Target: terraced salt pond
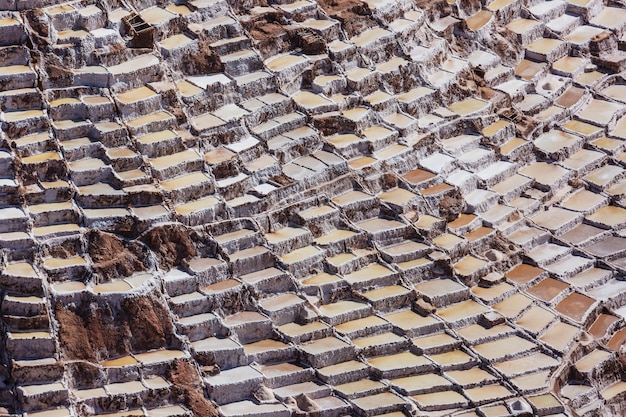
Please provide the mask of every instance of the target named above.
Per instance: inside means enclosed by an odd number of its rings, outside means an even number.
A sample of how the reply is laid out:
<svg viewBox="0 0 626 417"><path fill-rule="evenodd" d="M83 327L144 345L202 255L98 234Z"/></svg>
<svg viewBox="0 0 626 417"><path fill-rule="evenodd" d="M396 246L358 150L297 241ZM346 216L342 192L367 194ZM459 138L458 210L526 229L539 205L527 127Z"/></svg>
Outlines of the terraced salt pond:
<svg viewBox="0 0 626 417"><path fill-rule="evenodd" d="M11 365L0 400L8 415L60 416L285 416L312 413L322 416L486 415L617 415L623 407L623 367L618 354L624 343L626 185L623 56L626 13L620 5L591 1L538 1L521 14L516 1L448 2L441 7L402 1L372 1L351 5L306 0L276 4L200 0L180 3L130 0L123 4L17 4L0 17L3 141L0 145L0 291L7 366ZM45 24L46 35L33 22L31 6Z"/></svg>

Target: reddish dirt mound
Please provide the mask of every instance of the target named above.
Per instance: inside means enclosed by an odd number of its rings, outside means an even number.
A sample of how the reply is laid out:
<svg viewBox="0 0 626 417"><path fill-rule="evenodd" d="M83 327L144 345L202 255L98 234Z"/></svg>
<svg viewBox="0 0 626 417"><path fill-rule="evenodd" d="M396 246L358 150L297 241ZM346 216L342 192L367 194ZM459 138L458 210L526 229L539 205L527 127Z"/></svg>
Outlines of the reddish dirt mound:
<svg viewBox="0 0 626 417"><path fill-rule="evenodd" d="M195 417L217 417L218 414L211 402L204 397L202 384L200 377L195 367L187 361L179 360L175 360L167 371L167 379L173 384L172 393L177 398L179 402L187 406L193 413Z"/></svg>
<svg viewBox="0 0 626 417"><path fill-rule="evenodd" d="M431 18L438 16L448 16L451 12L450 4L445 0L416 0L416 5L421 9L427 12Z"/></svg>
<svg viewBox="0 0 626 417"><path fill-rule="evenodd" d="M242 23L245 29L249 31L251 38L254 39L256 48L260 51L263 59L267 59L274 55L286 52L297 47L294 37L295 27L289 25L281 10L275 10L270 12L256 13L247 17Z"/></svg>
<svg viewBox="0 0 626 417"><path fill-rule="evenodd" d="M368 5L359 0L321 0L317 2L330 16L340 21L349 38L355 36L370 28L379 26L372 16Z"/></svg>
<svg viewBox="0 0 626 417"><path fill-rule="evenodd" d="M58 301L55 307L55 316L59 324L59 335L61 347L66 359L85 360L96 362L125 355L131 352L142 352L175 344L174 328L169 316L167 308L157 299L149 296L133 296L125 299L117 306L105 301L99 302L87 300L77 305L64 306Z"/></svg>
<svg viewBox="0 0 626 417"><path fill-rule="evenodd" d="M464 201L461 194L457 189L455 192L450 194L445 195L439 202L439 214L449 222L454 221L461 213L464 207Z"/></svg>
<svg viewBox="0 0 626 417"><path fill-rule="evenodd" d="M105 280L110 280L118 278L130 276L136 272L145 270L147 266L147 258L143 250L142 245L136 242L130 242L126 243L114 235L96 230L89 233L88 238L89 243L88 248L89 254L93 262L93 268L95 273Z"/></svg>
<svg viewBox="0 0 626 417"><path fill-rule="evenodd" d="M171 345L173 334L173 325L170 320L167 307L161 304L156 300L145 297L141 297L136 299L125 299L122 304L122 309L126 313L128 326L131 333L130 343L133 350L147 350Z"/></svg>
<svg viewBox="0 0 626 417"><path fill-rule="evenodd" d="M160 267L165 270L168 270L175 266L181 265L183 261L195 257L198 253L195 243L199 238L196 233L182 225L178 224L167 225L154 227L143 234L140 239L149 246L152 251L156 254L159 260Z"/></svg>
<svg viewBox="0 0 626 417"><path fill-rule="evenodd" d="M180 67L183 72L191 75L200 74L206 74L224 72L224 67L216 53L210 48L208 41L200 40L199 46L200 50L199 53L189 52L179 60Z"/></svg>
<svg viewBox="0 0 626 417"><path fill-rule="evenodd" d="M268 51L263 56L264 60L268 58L272 55L282 53L292 48L292 45L290 35L283 26L277 23L264 21L257 21L250 30L250 34L257 42L256 48L262 51Z"/></svg>

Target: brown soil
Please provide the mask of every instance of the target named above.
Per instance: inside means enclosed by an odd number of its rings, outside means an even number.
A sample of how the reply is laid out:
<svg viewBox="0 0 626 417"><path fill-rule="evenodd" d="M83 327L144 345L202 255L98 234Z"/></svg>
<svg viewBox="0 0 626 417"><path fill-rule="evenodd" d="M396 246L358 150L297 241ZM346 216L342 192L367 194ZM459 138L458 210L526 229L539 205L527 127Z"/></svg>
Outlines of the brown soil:
<svg viewBox="0 0 626 417"><path fill-rule="evenodd" d="M188 260L198 255L194 241L198 240L197 234L184 226L179 224L172 224L168 225L154 227L143 234L140 239L156 254L161 268L165 270L169 270L173 267L182 265L185 260Z"/></svg>
<svg viewBox="0 0 626 417"><path fill-rule="evenodd" d="M359 0L321 0L317 2L330 16L340 21L349 38L355 36L370 28L378 26L378 24L374 19L368 6Z"/></svg>
<svg viewBox="0 0 626 417"><path fill-rule="evenodd" d="M345 12L357 13L357 14L365 16L371 16L371 12L366 4L359 0L322 0L317 3L328 13L331 14L339 14Z"/></svg>
<svg viewBox="0 0 626 417"><path fill-rule="evenodd" d="M520 137L524 138L528 137L529 134L534 131L537 126L537 122L529 116L523 116L516 121L516 128L519 133Z"/></svg>
<svg viewBox="0 0 626 417"><path fill-rule="evenodd" d="M456 192L447 194L440 200L439 205L439 214L449 222L454 221L461 213L464 207L464 201L460 192L457 190Z"/></svg>
<svg viewBox="0 0 626 417"><path fill-rule="evenodd" d="M255 39L256 46L265 59L277 54L300 48L303 53L311 55L321 54L326 52L326 44L323 38L311 31L297 26L284 24L282 15L265 14L263 18L248 22L246 25L252 38Z"/></svg>
<svg viewBox="0 0 626 417"><path fill-rule="evenodd" d="M585 186L585 182L582 180L577 178L573 178L568 181L568 185L569 185L572 187L577 189Z"/></svg>
<svg viewBox="0 0 626 417"><path fill-rule="evenodd" d="M187 406L193 413L194 417L217 417L218 413L212 403L204 397L204 392L200 376L194 366L189 362L182 360L174 360L167 372L166 378L173 384L172 391L173 396L181 403Z"/></svg>
<svg viewBox="0 0 626 417"><path fill-rule="evenodd" d="M51 244L45 244L40 247L40 252L42 256L46 257L48 256L60 258L67 258L75 256L81 252L81 241L78 239L67 239L62 241L56 241Z"/></svg>
<svg viewBox="0 0 626 417"><path fill-rule="evenodd" d="M236 162L231 160L232 161L227 161L213 167L212 172L216 179L220 179L225 178L236 176L239 172L238 167Z"/></svg>
<svg viewBox="0 0 626 417"><path fill-rule="evenodd" d="M262 58L266 59L276 54L287 52L297 47L293 34L293 27L289 27L281 11L279 11L269 13L257 14L250 19L244 22L244 26L249 32L255 43L257 50L261 51Z"/></svg>
<svg viewBox="0 0 626 417"><path fill-rule="evenodd" d="M513 108L508 107L506 108L502 108L498 113L499 117L511 120L515 123L518 136L525 138L534 131L537 126L537 122L532 118L528 116L522 114Z"/></svg>
<svg viewBox="0 0 626 417"><path fill-rule="evenodd" d="M31 9L25 12L24 15L27 21L30 26L34 31L36 35L42 38L46 38L49 36L50 28L50 23L48 18L41 8L34 8L36 9Z"/></svg>
<svg viewBox="0 0 626 417"><path fill-rule="evenodd" d="M141 297L136 299L125 299L121 306L128 316L128 327L132 329L131 346L134 350L138 349L142 351L161 347L171 345L168 339L173 337L173 326L170 321L167 307L150 298L145 297Z"/></svg>
<svg viewBox="0 0 626 417"><path fill-rule="evenodd" d="M93 312L82 317L73 310L64 306L59 301L55 307L55 316L59 324L59 337L61 348L66 358L71 359L86 360L95 362L102 352L96 352L96 346L100 344L100 351L107 350L103 337L104 330L100 321L100 316L99 312ZM112 356L121 356L122 352L118 352L115 350L105 353L102 357L104 359L109 352ZM106 331L106 336L109 336L110 331Z"/></svg>
<svg viewBox="0 0 626 417"><path fill-rule="evenodd" d="M261 41L265 41L269 39L285 35L287 32L281 24L272 22L262 21L256 21L253 26L250 30L250 34L257 40Z"/></svg>
<svg viewBox="0 0 626 417"><path fill-rule="evenodd" d="M93 271L106 281L130 276L136 272L145 270L147 266L147 259L142 246L137 242L133 242L125 243L120 239L114 235L100 231L94 230L88 234L88 248L89 254L93 262Z"/></svg>
<svg viewBox="0 0 626 417"><path fill-rule="evenodd" d="M416 6L428 13L431 20L437 16L444 17L450 14L451 10L450 6L446 0L416 0L415 2Z"/></svg>
<svg viewBox="0 0 626 417"><path fill-rule="evenodd" d="M484 73L480 71L473 71L473 80L468 80L466 85L473 93L477 93L482 99L489 100L495 95L495 91L490 87L487 84L484 79Z"/></svg>
<svg viewBox="0 0 626 417"><path fill-rule="evenodd" d="M353 122L336 113L331 113L329 114L323 114L313 118L315 128L321 131L325 136L330 136L344 132L349 132L357 129L356 123Z"/></svg>
<svg viewBox="0 0 626 417"><path fill-rule="evenodd" d="M287 186L293 184L293 180L286 176L281 174L282 175L271 177L269 180L274 182L282 186Z"/></svg>
<svg viewBox="0 0 626 417"><path fill-rule="evenodd" d="M89 300L66 306L57 301L55 308L55 317L59 324L59 336L61 349L66 359L85 360L95 362L126 355L131 352L140 352L173 345L177 342L174 333L174 327L170 319L167 308L162 302L154 297L148 296L134 296L124 299L118 307L103 300L99 302Z"/></svg>
<svg viewBox="0 0 626 417"><path fill-rule="evenodd" d="M192 75L201 74L206 74L222 72L224 71L224 67L216 53L210 49L208 40L207 42L201 41L199 45L200 49L199 53L193 52L188 53L188 54L180 59L181 70L186 74Z"/></svg>
<svg viewBox="0 0 626 417"><path fill-rule="evenodd" d="M493 33L491 38L490 38L487 46L501 58L504 64L509 65L514 67L516 65L523 50L521 46L509 39L505 28L497 27L497 33Z"/></svg>
<svg viewBox="0 0 626 417"><path fill-rule="evenodd" d="M64 366L70 377L69 380L73 382L73 387L77 389L89 389L99 387L107 383L105 375L101 368L89 362L83 361L77 361L73 362L67 362Z"/></svg>
<svg viewBox="0 0 626 417"><path fill-rule="evenodd" d="M301 48L303 53L310 55L322 54L326 52L326 43L324 39L320 36L312 32L303 30L297 32L297 38L299 47Z"/></svg>

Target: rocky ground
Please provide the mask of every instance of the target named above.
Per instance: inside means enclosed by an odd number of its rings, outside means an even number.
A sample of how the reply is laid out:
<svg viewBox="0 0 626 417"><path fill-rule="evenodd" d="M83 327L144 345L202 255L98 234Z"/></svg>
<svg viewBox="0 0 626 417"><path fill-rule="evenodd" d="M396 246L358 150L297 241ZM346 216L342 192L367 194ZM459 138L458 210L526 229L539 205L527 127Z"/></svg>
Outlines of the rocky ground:
<svg viewBox="0 0 626 417"><path fill-rule="evenodd" d="M418 1L404 0L197 0L27 1L0 0L0 414L41 417L98 416L441 416L620 416L626 406L626 281L626 10L621 2L573 0Z"/></svg>

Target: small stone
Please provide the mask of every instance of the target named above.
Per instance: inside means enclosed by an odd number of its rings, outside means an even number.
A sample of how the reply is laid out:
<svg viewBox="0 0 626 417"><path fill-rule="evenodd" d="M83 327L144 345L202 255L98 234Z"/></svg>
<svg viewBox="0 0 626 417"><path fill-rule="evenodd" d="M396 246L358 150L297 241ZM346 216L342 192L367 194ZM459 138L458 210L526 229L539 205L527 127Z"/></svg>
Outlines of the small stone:
<svg viewBox="0 0 626 417"><path fill-rule="evenodd" d="M433 251L428 255L431 259L435 261L442 260L449 260L449 256L443 252L439 251Z"/></svg>
<svg viewBox="0 0 626 417"><path fill-rule="evenodd" d="M417 312L423 315L426 315L431 314L436 312L436 308L430 303L422 298L419 298L415 303L415 308Z"/></svg>
<svg viewBox="0 0 626 417"><path fill-rule="evenodd" d="M508 407L512 415L519 417L525 417L533 415L533 411L531 407L525 400L519 399L513 399L508 402Z"/></svg>
<svg viewBox="0 0 626 417"><path fill-rule="evenodd" d="M479 286L486 288L490 287L494 285L503 281L504 280L504 276L500 273L496 272L492 272L481 278L480 277Z"/></svg>
<svg viewBox="0 0 626 417"><path fill-rule="evenodd" d="M319 406L313 402L313 400L309 398L306 394L301 394L294 398L295 399L300 410L308 413L309 412L319 411Z"/></svg>
<svg viewBox="0 0 626 417"><path fill-rule="evenodd" d="M216 375L220 373L220 367L217 365L211 365L207 366L203 366L202 368L202 371L205 375L212 376Z"/></svg>
<svg viewBox="0 0 626 417"><path fill-rule="evenodd" d="M490 261L495 262L499 262L503 260L505 255L501 252L493 249L486 252L485 255Z"/></svg>
<svg viewBox="0 0 626 417"><path fill-rule="evenodd" d="M252 392L253 397L261 403L270 402L274 401L275 397L273 391L269 388L261 384Z"/></svg>

